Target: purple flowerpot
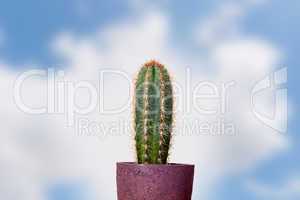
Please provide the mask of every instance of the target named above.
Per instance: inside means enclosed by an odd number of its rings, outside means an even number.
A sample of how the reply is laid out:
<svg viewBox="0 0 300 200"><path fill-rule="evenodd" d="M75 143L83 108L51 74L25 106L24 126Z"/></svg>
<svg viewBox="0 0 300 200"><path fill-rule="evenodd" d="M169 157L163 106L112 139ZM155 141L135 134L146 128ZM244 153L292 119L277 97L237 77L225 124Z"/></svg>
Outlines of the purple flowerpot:
<svg viewBox="0 0 300 200"><path fill-rule="evenodd" d="M155 165L145 165L133 163L117 163L117 182L118 200L191 200L193 184L194 170L194 165L177 164Z"/></svg>

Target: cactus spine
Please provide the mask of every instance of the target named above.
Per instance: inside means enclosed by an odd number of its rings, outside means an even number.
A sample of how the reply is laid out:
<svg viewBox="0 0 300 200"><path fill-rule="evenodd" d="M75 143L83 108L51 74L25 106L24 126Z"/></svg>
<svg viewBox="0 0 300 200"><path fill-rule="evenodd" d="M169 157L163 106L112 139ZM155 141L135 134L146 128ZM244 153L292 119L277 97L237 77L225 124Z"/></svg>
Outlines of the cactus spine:
<svg viewBox="0 0 300 200"><path fill-rule="evenodd" d="M171 136L173 116L173 100L171 80L168 72L164 66L155 61L151 61L145 64L144 64L138 74L135 87L135 109L134 107L135 117L134 121L135 125L135 135L138 164L166 164L169 153L169 149Z"/></svg>

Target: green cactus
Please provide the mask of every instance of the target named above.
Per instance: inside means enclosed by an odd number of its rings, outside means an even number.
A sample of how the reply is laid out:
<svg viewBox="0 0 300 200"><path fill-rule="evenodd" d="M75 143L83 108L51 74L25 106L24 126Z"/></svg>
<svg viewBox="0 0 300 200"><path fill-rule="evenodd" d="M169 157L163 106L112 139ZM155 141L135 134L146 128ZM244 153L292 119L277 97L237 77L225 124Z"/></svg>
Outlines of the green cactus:
<svg viewBox="0 0 300 200"><path fill-rule="evenodd" d="M173 117L173 101L172 86L169 74L165 67L156 61L151 61L145 64L144 64L138 74L135 87L135 106L134 111L135 117L134 121L135 125L135 134L137 158L139 164L166 164L168 159L171 136Z"/></svg>

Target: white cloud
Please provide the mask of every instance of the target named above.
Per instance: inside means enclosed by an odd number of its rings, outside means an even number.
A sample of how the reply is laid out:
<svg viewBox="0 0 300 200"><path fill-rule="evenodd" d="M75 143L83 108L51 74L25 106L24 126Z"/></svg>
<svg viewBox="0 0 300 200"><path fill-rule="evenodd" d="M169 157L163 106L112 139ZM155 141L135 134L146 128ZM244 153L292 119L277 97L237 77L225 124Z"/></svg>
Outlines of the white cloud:
<svg viewBox="0 0 300 200"><path fill-rule="evenodd" d="M4 190L0 190L0 197L16 194L16 189L12 186L16 183L24 183L21 188L24 193L18 193L15 199L42 199L43 184L56 180L73 179L85 179L90 185L96 194L96 199L115 199L115 161L131 161L134 157L133 142L128 132L120 136L109 135L101 140L97 137L81 137L75 134L73 129L66 126L65 117L61 115L28 116L18 110L12 101L12 93L13 83L17 75L4 66L0 74L1 79L0 90L2 96L0 108L1 112L0 117L3 123L1 137L5 144L0 146L0 161L6 164L6 170L0 170L8 178L0 181L0 187L9 187ZM208 56L200 58L192 58L197 61L192 71L192 78L191 87L195 87L199 81L208 80L218 84L222 81L227 82L233 80L237 83L230 91L229 111L226 115L236 126L237 133L233 136L192 135L187 136L182 133L175 137L172 152L171 161L176 162L195 163L197 167L196 174L194 199L198 199L208 193L213 185L220 177L246 170L288 146L286 138L260 123L252 114L249 104L249 91L255 82L266 75L277 63L281 53L268 42L250 37L245 38L241 35L237 25L233 25L234 31L239 35L230 40L217 38L217 42L208 49ZM104 68L119 69L127 73L131 79L140 65L151 58L155 58L167 64L177 83L186 87L185 80L185 67L191 64L189 58L178 53L169 42L169 22L167 17L159 13L149 13L138 19L132 19L103 29L92 35L78 36L72 33L64 33L57 36L52 46L53 50L66 61L66 80L80 81L87 80L96 85L98 81L99 70ZM128 94L128 85L112 79L105 81L106 95L108 105L120 104ZM89 120L103 123L108 127L117 119L129 120L131 114L129 109L117 115L101 115L96 111L86 116ZM177 130L181 130L183 120L190 122L197 120L212 122L217 120L213 117L203 116L191 108L191 113L187 113L180 107L177 114ZM45 80L35 80L39 83L27 83L26 99L39 103L44 102L45 94L38 90L45 88ZM211 74L206 73L206 69L194 69L204 63L217 67L215 73ZM221 26L230 28L231 20L225 20ZM178 99L180 103L187 95L181 93ZM86 96L80 95L79 101L85 102ZM234 11L226 14L235 16L239 13ZM11 184L7 184L6 179L11 180ZM30 190L25 190L28 184Z"/></svg>
<svg viewBox="0 0 300 200"><path fill-rule="evenodd" d="M253 9L255 6L259 6L263 5L269 1L267 0L246 0L242 1L229 1L225 3L219 5L214 12L211 12L211 14L204 18L201 18L199 24L195 29L194 33L195 35L196 41L199 45L209 47L216 45L225 40L239 39L239 37L243 36L243 31L240 26L242 21L247 14L249 10Z"/></svg>
<svg viewBox="0 0 300 200"><path fill-rule="evenodd" d="M213 59L217 61L216 66L218 66L226 72L228 69L231 74L228 73L229 76L233 76L233 72L235 76L239 76L242 70L247 69L248 73L246 74L249 76L257 76L267 74L273 66L276 66L279 62L280 58L280 54L277 49L267 42L263 40L254 38L245 38L241 39L238 39L221 42L214 48L213 53Z"/></svg>
<svg viewBox="0 0 300 200"><path fill-rule="evenodd" d="M218 8L217 12L215 12L210 16L203 20L200 24L196 29L195 34L197 42L201 45L207 45L209 46L217 44L222 40L227 39L236 38L240 31L238 26L238 22L240 21L244 14L244 9L241 5L232 3L230 4L224 4Z"/></svg>
<svg viewBox="0 0 300 200"><path fill-rule="evenodd" d="M129 0L129 4L133 10L137 11L139 13L146 12L152 10L158 9L162 7L166 4L171 3L171 1L169 0L155 0L151 1L143 0Z"/></svg>
<svg viewBox="0 0 300 200"><path fill-rule="evenodd" d="M300 181L299 177L292 177L288 179L283 183L281 184L274 185L259 183L256 181L251 181L246 184L246 186L250 192L254 194L258 197L264 199L285 200L299 199L300 197Z"/></svg>

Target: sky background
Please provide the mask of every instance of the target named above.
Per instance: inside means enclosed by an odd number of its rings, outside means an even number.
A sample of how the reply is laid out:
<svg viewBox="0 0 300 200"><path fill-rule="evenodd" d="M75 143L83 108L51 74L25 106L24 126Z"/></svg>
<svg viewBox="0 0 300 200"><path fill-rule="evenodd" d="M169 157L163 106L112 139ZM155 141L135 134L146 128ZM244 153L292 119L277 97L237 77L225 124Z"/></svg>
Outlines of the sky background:
<svg viewBox="0 0 300 200"><path fill-rule="evenodd" d="M116 199L114 170L116 161L132 161L134 157L131 138L126 130L119 135L93 136L79 136L73 127L67 127L64 114L28 115L19 110L14 103L13 88L16 77L26 70L54 68L65 71L66 79L75 81L88 80L97 85L99 69L123 70L132 79L141 64L150 59L156 58L167 65L183 90L178 96L186 97L185 69L189 68L192 73L192 88L200 81L207 80L217 83L234 80L237 85L230 94L229 110L223 117L233 122L236 126L236 132L234 136L181 135L174 137L171 162L196 163L196 172L194 192L194 200L202 199L219 200L234 199L257 200L296 200L300 198L300 138L298 132L299 125L298 116L300 94L297 88L300 74L298 52L300 52L299 1L265 0L218 1L214 0L207 1L131 0L126 1L74 0L41 2L36 0L21 1L11 0L1 0L0 5L0 88L1 95L0 116L2 123L0 151L0 198L10 200L75 200ZM248 94L255 83L282 67L288 68L288 127L287 133L281 133L256 120L251 113ZM123 81L111 76L105 83L107 102L106 106L113 108L129 96ZM45 80L37 79L25 85L24 100L32 106L40 106L45 104ZM120 120L130 121L130 106L121 112L113 115L102 115L94 111L76 118L85 117L89 120L94 120L110 127L111 123ZM185 120L192 124L196 120L215 120L213 117L201 116L193 109L190 114L179 108L177 115L176 126L181 128ZM260 108L270 111L275 102L263 99ZM83 105L87 102L86 93L82 91L76 96Z"/></svg>

